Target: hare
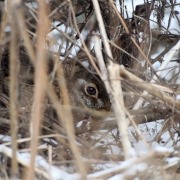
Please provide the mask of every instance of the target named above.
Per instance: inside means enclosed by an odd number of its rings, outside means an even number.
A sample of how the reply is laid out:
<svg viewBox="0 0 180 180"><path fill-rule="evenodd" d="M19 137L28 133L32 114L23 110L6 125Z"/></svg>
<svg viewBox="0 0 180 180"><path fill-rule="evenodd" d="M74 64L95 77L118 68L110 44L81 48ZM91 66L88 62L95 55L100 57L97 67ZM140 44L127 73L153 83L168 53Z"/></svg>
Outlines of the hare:
<svg viewBox="0 0 180 180"><path fill-rule="evenodd" d="M73 109L73 113L74 123L87 118L91 115L83 110L81 109L85 108L89 108L93 110L104 111L109 111L111 107L110 100L107 92L103 83L99 77L94 73L90 73L85 67L78 63L73 60L69 60L61 63L64 71L64 74L70 99L71 106L76 107ZM33 84L34 82L33 78L34 72L34 68L30 61L30 60L26 52L24 47L20 47L19 50L20 69L19 78L19 93L18 97L19 97L20 106L30 106L31 108L33 93ZM0 68L1 88L1 92L8 95L8 79L5 83L5 79L9 76L9 49L6 47L2 54ZM48 58L48 74L52 73L54 63L52 58ZM63 98L59 90L58 94L60 100L63 105ZM53 81L54 81L54 85L56 90L57 82L57 77L55 77Z"/></svg>

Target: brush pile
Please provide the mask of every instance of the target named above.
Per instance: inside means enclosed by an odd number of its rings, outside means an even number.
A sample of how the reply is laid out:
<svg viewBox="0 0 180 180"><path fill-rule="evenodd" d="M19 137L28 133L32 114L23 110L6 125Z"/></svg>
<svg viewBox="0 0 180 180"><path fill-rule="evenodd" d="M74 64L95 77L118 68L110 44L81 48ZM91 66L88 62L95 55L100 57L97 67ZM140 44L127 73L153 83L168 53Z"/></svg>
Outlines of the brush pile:
<svg viewBox="0 0 180 180"><path fill-rule="evenodd" d="M111 180L120 179L180 179L180 63L180 3L176 1L139 1L129 0L125 1L101 0L50 0L46 1L40 0L5 0L0 2L0 179L70 179L74 180L87 179L107 179ZM74 107L69 101L69 96L66 87L59 90L58 85L53 80L57 73L57 68L61 62L71 61L83 66L91 75L95 74L103 81L111 102L111 110L104 112L86 108ZM73 114L74 108L80 112L88 112L89 117L75 121ZM63 71L74 71L74 69L62 68L58 77L61 83L70 83L65 81ZM60 90L65 100L58 95Z"/></svg>

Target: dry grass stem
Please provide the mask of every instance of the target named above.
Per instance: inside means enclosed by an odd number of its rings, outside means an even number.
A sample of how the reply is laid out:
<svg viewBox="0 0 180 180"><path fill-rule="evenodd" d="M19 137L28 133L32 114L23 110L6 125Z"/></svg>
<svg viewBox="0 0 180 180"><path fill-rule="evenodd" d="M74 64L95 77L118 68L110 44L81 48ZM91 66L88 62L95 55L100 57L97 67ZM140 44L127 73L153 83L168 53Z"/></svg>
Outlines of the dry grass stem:
<svg viewBox="0 0 180 180"><path fill-rule="evenodd" d="M43 103L45 95L45 91L47 82L47 78L46 69L47 69L46 64L46 57L44 51L45 44L45 40L48 28L48 20L44 21L44 17L47 17L46 11L47 11L46 3L43 1L38 1L39 5L39 12L38 17L39 21L39 25L37 35L38 33L37 45L38 51L36 56L35 67L35 82L34 99L32 107L32 111L31 120L32 124L31 135L32 138L31 143L31 150L32 148L31 157L30 168L28 174L27 179L34 179L34 170L35 164L34 166L35 161L35 157L37 153L37 149L36 148L38 144L38 137L40 133L40 124L42 120L42 115L44 107L43 108Z"/></svg>
<svg viewBox="0 0 180 180"><path fill-rule="evenodd" d="M16 25L16 21L14 21L11 17L11 28L15 29L14 30L11 34L10 54L10 93L9 91L10 97L10 112L11 128L12 146L13 153L12 164L12 177L16 177L16 176L18 172L18 166L16 158L17 148L17 142L18 124L18 108L17 104L18 88L19 65L19 63L18 59L17 52L16 44L18 40L18 33ZM15 3L10 3L9 5L12 11L11 14L12 17L15 16L16 12L16 6L20 5L19 4L17 1L17 3L13 2Z"/></svg>
<svg viewBox="0 0 180 180"><path fill-rule="evenodd" d="M132 74L126 70L125 69L122 65L120 68L120 70L121 68L120 73L122 77L128 79L133 81L131 82L139 83L135 85L137 85L144 89L152 95L159 98L161 100L166 104L166 103L173 107L178 108L176 109L180 109L180 102L173 97L168 95L169 94L164 93L161 89L157 88L155 88L157 87L152 85L154 84L148 84L148 85L147 87L146 82L143 82L143 80ZM145 93L144 95L146 95Z"/></svg>
<svg viewBox="0 0 180 180"><path fill-rule="evenodd" d="M120 81L115 79L119 76L119 72L120 70L119 65L114 64L108 66L108 70L110 79L111 86L112 88L111 92L112 98L112 104L117 120L118 127L120 132L121 132L121 138L125 159L128 159L135 155L130 142L128 131L129 120L127 118L126 114L126 110L124 104L122 89Z"/></svg>
<svg viewBox="0 0 180 180"><path fill-rule="evenodd" d="M157 75L158 77L160 76L162 72L161 70L165 69L170 61L171 61L173 57L177 50L178 51L180 48L180 39L175 46L174 44L174 47L171 48L171 50L169 50L169 54L158 70L156 74L156 75L153 76L151 81L149 82L152 83L153 83L157 81ZM143 100L141 97L134 106L133 109L136 110L140 108L141 106L142 108ZM147 95L148 93L149 92L145 91L144 90L143 95ZM173 103L172 100L171 102ZM162 91L162 88L161 89Z"/></svg>
<svg viewBox="0 0 180 180"><path fill-rule="evenodd" d="M72 3L69 1L69 2L71 9L73 17L74 23L75 21L74 25L77 31L77 33L80 39L85 52L91 63L94 68L100 77L100 73L98 68L97 68L95 63L94 60L93 60L91 55L86 45L82 36L79 31L79 29L77 25L77 22L75 17L75 13L74 12Z"/></svg>
<svg viewBox="0 0 180 180"><path fill-rule="evenodd" d="M97 0L92 0L94 7L98 23L99 28L103 41L104 46L108 57L111 59L113 59L113 57L109 44L108 39L105 28L103 21L102 16L100 9L99 4ZM109 59L108 63L110 64L111 62Z"/></svg>
<svg viewBox="0 0 180 180"><path fill-rule="evenodd" d="M82 156L78 147L76 143L75 132L73 124L73 116L71 110L72 109L62 109L63 108L59 106L61 105L58 103L59 105L57 108L57 110L59 118L63 120L63 124L67 134L72 151L76 160L77 166L82 177L82 179L86 179L87 174L85 165L84 164L82 160ZM65 81L63 69L60 65L58 73L58 79L62 81L59 81L59 85L62 95L64 99L64 105L66 106L70 106L70 101L66 84L66 79ZM61 108L61 111L60 110Z"/></svg>
<svg viewBox="0 0 180 180"><path fill-rule="evenodd" d="M122 91L120 80L118 80L119 72L119 66L115 64L111 63L108 66L108 68L109 76L105 67L104 61L103 58L101 51L100 45L99 41L100 42L99 38L96 36L95 38L94 36L95 44L95 50L96 56L98 60L98 63L100 67L102 76L102 80L103 80L109 93L111 97L112 106L114 110L117 121L118 126L121 133L122 143L125 159L127 159L133 156L134 155L133 152L129 138L128 131L128 120L126 117L125 108L123 100L123 96ZM110 80L110 84L108 80L108 78Z"/></svg>
<svg viewBox="0 0 180 180"><path fill-rule="evenodd" d="M119 13L112 0L110 0L111 4L115 11L117 16L121 22L123 27L124 27L127 34L130 34L130 32L126 24L121 16L121 14ZM151 67L151 64L148 58L137 43L134 37L131 36L131 39L134 44L143 57L146 61L149 66Z"/></svg>

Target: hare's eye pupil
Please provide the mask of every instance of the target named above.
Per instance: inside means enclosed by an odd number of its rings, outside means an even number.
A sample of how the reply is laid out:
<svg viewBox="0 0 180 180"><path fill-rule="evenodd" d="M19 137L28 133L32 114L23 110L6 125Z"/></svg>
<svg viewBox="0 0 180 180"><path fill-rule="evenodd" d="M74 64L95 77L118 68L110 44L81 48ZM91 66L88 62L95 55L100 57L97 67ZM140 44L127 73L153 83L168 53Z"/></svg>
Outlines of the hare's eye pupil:
<svg viewBox="0 0 180 180"><path fill-rule="evenodd" d="M86 89L88 94L91 95L96 95L96 88L89 86L88 85L87 89Z"/></svg>

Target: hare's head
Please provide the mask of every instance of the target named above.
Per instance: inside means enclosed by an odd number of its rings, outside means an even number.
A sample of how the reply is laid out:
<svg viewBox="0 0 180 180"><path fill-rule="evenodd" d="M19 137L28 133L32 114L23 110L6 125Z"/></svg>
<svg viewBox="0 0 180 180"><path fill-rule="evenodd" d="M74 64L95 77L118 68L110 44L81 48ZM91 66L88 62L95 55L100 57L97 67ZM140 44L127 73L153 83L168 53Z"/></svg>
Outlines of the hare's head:
<svg viewBox="0 0 180 180"><path fill-rule="evenodd" d="M67 82L67 84L72 105L81 108L80 112L75 112L75 114L81 114L81 116L83 116L78 118L82 118L88 114L86 113L82 113L82 109L84 108L84 109L88 108L92 110L105 111L109 111L111 107L109 97L104 85L104 84L100 78L95 74L88 71L83 66L76 64L73 65L69 63L65 64L64 65L65 75Z"/></svg>

